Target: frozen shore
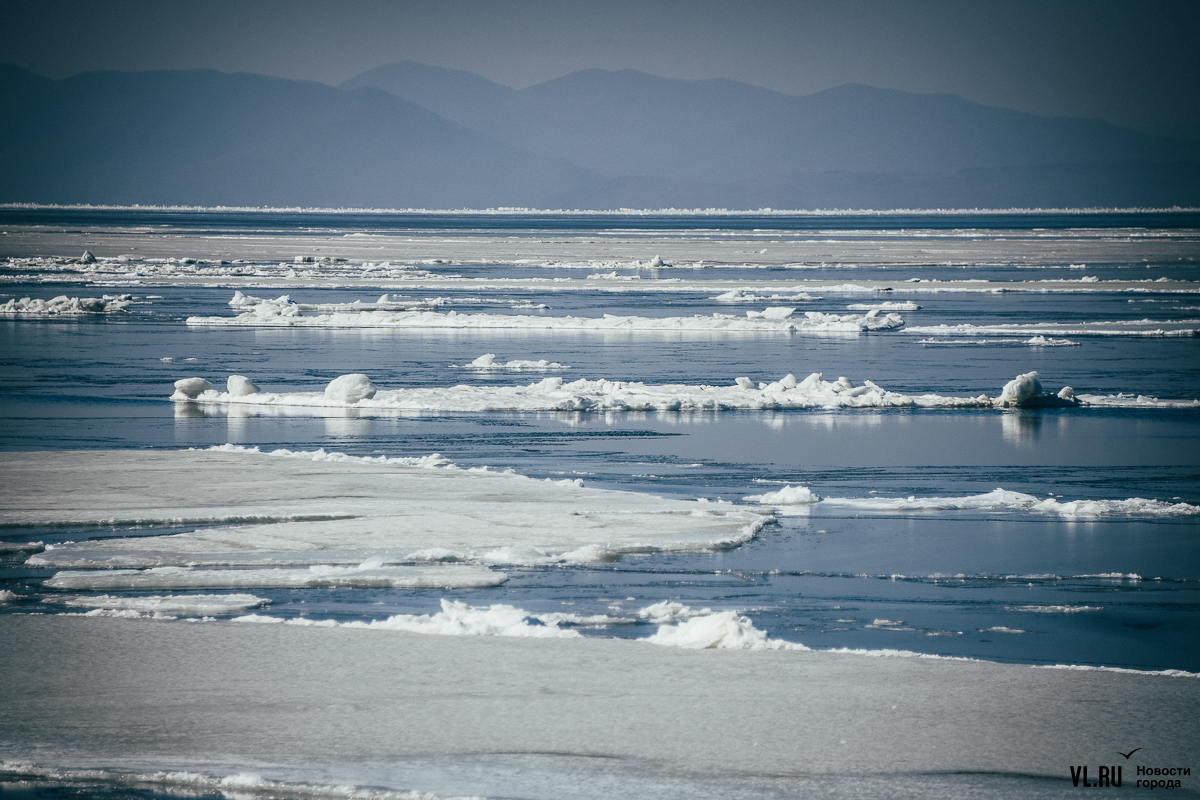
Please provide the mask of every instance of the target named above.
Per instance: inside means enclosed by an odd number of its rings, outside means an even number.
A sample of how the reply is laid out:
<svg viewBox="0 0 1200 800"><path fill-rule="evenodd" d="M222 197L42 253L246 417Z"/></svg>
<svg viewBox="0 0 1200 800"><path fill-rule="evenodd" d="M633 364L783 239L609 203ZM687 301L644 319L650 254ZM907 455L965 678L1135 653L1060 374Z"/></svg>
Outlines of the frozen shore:
<svg viewBox="0 0 1200 800"><path fill-rule="evenodd" d="M873 796L942 796L1054 796L1070 787L1070 766L1122 763L1127 786L1137 765L1189 766L1200 734L1200 680L1151 675L1051 669L980 662L760 650L689 650L621 640L430 636L396 631L11 615L0 618L0 669L15 690L0 693L2 759L58 768L97 768L135 773L188 769L220 776L252 773L270 779L422 790L444 795L481 794L535 798L799 796L825 792ZM1141 746L1128 762L1115 753Z"/></svg>

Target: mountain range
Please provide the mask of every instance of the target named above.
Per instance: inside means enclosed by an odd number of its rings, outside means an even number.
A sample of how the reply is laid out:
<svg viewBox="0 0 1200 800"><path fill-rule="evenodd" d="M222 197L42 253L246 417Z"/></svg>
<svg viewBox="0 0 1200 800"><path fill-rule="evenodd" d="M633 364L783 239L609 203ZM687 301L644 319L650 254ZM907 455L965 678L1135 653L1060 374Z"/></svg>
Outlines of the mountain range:
<svg viewBox="0 0 1200 800"><path fill-rule="evenodd" d="M736 81L666 79L631 70L584 70L518 91L473 74L406 61L365 72L340 86L207 70L126 73L93 71L55 82L10 65L0 65L0 202L463 208L507 206L602 209L623 207L830 208L1064 207L1200 205L1200 143L1150 136L1094 120L1045 117L977 104L961 98L846 85L798 98Z"/></svg>

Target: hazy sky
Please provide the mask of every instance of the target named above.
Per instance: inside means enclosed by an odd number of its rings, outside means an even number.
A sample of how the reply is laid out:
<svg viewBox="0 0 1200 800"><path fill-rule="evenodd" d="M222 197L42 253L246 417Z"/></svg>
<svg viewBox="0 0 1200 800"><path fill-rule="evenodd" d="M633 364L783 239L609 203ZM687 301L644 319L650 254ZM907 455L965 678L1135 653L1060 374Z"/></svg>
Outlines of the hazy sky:
<svg viewBox="0 0 1200 800"><path fill-rule="evenodd" d="M850 82L920 92L946 92L984 103L1050 115L1095 117L1150 132L1200 139L1200 2L1115 2L1104 0L817 2L762 0L676 1L418 0L201 0L193 3L174 0L3 0L0 4L0 58L55 79L95 68L125 70L212 68L338 83L372 67L404 59L474 72L518 89L583 68L634 68L670 78L733 78L791 94L804 94Z"/></svg>

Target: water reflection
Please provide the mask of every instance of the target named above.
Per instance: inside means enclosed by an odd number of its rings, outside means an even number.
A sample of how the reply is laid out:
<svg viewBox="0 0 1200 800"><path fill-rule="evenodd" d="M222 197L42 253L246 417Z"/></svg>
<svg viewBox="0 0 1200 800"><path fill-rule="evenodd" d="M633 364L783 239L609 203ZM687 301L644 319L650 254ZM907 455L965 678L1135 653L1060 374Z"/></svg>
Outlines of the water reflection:
<svg viewBox="0 0 1200 800"><path fill-rule="evenodd" d="M1001 417L1001 428L1004 441L1009 444L1019 447L1031 447L1035 445L1040 437L1043 416L1039 413L1024 411L1005 412Z"/></svg>
<svg viewBox="0 0 1200 800"><path fill-rule="evenodd" d="M363 418L355 409L350 409L337 416L326 416L324 422L326 436L335 439L360 437L369 434L373 421L369 418Z"/></svg>

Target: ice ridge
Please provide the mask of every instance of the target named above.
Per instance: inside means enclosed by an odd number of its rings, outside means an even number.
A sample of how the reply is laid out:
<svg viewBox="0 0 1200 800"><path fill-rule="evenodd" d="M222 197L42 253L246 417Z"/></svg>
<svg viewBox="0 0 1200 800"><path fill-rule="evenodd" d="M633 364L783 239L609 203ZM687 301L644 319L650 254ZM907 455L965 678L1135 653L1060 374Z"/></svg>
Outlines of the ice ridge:
<svg viewBox="0 0 1200 800"><path fill-rule="evenodd" d="M187 378L176 381L172 401L299 409L310 407L352 407L363 410L396 411L696 411L867 408L1001 408L1011 406L1139 405L1200 406L1200 401L1159 401L1155 398L1115 396L1077 396L1066 386L1056 394L1044 391L1037 372L1029 372L1010 380L995 398L982 394L971 398L932 394L912 395L889 391L867 379L859 386L843 376L834 381L824 380L822 373L814 373L799 381L792 373L772 382L756 382L747 377L738 377L732 386L670 384L660 385L606 379L566 382L560 377L551 377L526 385L461 385L446 387L385 390L376 388L365 375L337 377L323 392L280 392L260 391L248 395L216 390L204 378ZM350 377L363 390L349 395L340 388L351 384Z"/></svg>

